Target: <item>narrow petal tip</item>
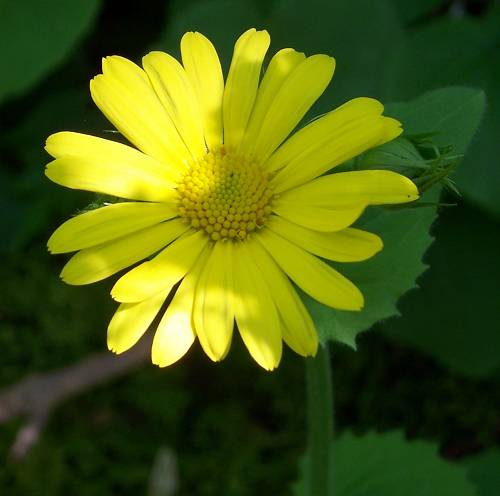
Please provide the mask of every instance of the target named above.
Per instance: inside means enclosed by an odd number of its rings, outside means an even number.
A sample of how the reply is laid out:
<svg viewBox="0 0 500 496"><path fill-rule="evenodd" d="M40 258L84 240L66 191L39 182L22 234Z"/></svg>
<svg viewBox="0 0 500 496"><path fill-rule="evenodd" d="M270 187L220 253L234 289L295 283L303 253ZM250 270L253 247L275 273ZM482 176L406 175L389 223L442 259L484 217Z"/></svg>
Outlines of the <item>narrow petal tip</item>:
<svg viewBox="0 0 500 496"><path fill-rule="evenodd" d="M374 255L382 251L384 247L384 245L383 240L379 237L378 236L378 241L376 245L375 247L374 245L374 250L373 255Z"/></svg>

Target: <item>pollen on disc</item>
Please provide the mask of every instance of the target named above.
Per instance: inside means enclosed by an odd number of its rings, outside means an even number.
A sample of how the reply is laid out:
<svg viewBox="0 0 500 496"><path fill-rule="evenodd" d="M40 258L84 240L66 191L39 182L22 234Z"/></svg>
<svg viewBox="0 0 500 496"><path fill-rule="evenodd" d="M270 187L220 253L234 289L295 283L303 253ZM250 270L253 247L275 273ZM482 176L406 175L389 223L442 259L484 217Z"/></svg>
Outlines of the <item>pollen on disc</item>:
<svg viewBox="0 0 500 496"><path fill-rule="evenodd" d="M250 233L264 225L271 212L271 204L273 193L270 187L267 175L257 163L246 157L237 154L227 153L223 146L216 151L210 151L204 157L193 164L177 186L179 196L178 209L180 216L194 228L204 230L213 241L230 239L235 241L247 239Z"/></svg>

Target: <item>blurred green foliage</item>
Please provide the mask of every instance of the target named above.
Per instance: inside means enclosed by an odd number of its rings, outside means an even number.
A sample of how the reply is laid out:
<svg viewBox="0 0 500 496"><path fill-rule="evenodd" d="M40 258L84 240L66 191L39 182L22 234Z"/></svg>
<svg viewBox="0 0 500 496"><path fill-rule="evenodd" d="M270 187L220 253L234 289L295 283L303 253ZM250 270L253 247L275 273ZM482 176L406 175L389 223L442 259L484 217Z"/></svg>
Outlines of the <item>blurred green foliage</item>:
<svg viewBox="0 0 500 496"><path fill-rule="evenodd" d="M67 58L76 45L94 24L100 4L99 0L77 1L69 9L66 0L52 0L45 2L34 0L26 0L22 2L3 0L0 4L0 58L4 67L9 69L2 72L0 80L0 104L10 98L22 94L41 81L51 71Z"/></svg>
<svg viewBox="0 0 500 496"><path fill-rule="evenodd" d="M430 234L436 238L423 263L431 267L418 281L420 289L407 293L398 308L376 306L379 287L364 288L374 307L343 341L352 343L355 334L397 311L403 315L375 325L383 333L361 335L356 353L337 344L333 354L339 428L361 432L404 428L409 435L438 442L448 458L460 458L499 445L500 365L498 230L500 222L500 177L499 158L500 108L498 50L500 46L500 11L494 1L311 0L156 0L141 4L111 1L28 1L0 0L0 51L4 68L0 81L0 236L2 296L0 303L0 343L3 350L0 383L3 387L31 372L64 366L92 351L105 350L105 326L114 308L107 295L110 283L81 288L63 286L56 276L64 261L45 254L45 242L52 229L91 200L91 195L67 191L48 182L43 175L45 136L64 128L109 137L110 126L92 105L87 81L100 70L100 57L117 53L137 61L152 47L178 53L178 39L185 30L199 29L214 40L227 71L235 36L251 25L270 29L273 51L287 45L309 53L326 52L338 59L335 79L310 116L324 112L354 96L373 96L389 103L387 112L402 119L409 134L448 129L435 137L439 145L454 145L453 153L467 152L454 177L462 197L448 196L443 201L460 205L442 211ZM277 374L263 374L248 358L238 342L225 362L213 366L196 347L186 360L164 371L151 367L77 398L55 412L41 440L23 463L4 462L0 469L1 495L126 494L144 493L155 454L163 445L173 449L179 459L182 494L211 495L290 494L289 482L297 478L296 460L304 447L302 361L288 352ZM393 264L404 267L412 250L410 273L394 292L398 294L414 285L414 279L424 268L420 256L432 240L427 231L435 214L432 208L421 208L407 214L422 219L422 231L392 230L385 243ZM500 493L498 450L476 455L463 463L480 496ZM0 458L5 459L20 422L12 422L0 430ZM385 231L397 215L371 212L362 222ZM435 89L452 85L458 88L435 100ZM485 97L487 107L479 133L475 132ZM375 275L380 259L373 259Z"/></svg>

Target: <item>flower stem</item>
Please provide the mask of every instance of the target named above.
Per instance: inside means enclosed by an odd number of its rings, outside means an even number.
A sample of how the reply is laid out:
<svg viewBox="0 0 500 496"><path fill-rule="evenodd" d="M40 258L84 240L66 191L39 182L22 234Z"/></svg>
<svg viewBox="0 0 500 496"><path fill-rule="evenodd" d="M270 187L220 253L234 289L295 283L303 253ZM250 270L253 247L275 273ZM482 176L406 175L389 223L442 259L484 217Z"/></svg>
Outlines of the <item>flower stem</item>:
<svg viewBox="0 0 500 496"><path fill-rule="evenodd" d="M329 351L327 345L319 347L316 357L307 359L306 364L308 443L308 454L305 480L307 489L305 493L309 496L334 496L331 473L331 448L333 437L334 414L333 409L333 392Z"/></svg>

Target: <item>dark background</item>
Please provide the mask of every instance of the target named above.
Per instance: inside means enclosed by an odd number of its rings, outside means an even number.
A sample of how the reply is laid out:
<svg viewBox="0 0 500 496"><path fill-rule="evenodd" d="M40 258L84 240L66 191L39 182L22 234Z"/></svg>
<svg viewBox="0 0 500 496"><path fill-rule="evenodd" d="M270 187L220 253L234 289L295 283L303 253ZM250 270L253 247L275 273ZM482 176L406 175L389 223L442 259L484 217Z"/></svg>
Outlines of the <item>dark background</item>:
<svg viewBox="0 0 500 496"><path fill-rule="evenodd" d="M373 96L385 102L404 101L431 89L451 85L485 89L487 105L482 124L454 178L463 197L445 197L457 207L443 208L431 231L437 239L424 258L431 268L418 280L421 288L404 295L399 306L403 317L386 320L359 337L357 353L342 345L332 345L338 430L363 431L402 429L409 437L436 441L443 455L460 463L477 453L486 453L493 467L500 467L500 330L499 326L500 166L500 6L494 1L383 0L283 1L158 1L135 3L119 1L0 1L0 209L0 350L0 387L6 387L33 372L43 372L67 366L91 353L106 350L105 330L114 306L109 297L110 281L84 287L67 287L57 278L65 260L47 255L45 240L59 224L92 200L91 195L58 188L44 177L43 169L49 158L42 149L46 136L61 129L100 134L111 127L91 103L87 81L100 71L100 57L117 53L138 62L153 47L177 53L180 34L192 28L210 35L220 52L226 71L235 37L250 26L269 28L273 52L286 45L311 53L324 52L337 57L337 73L318 110L323 111L356 96ZM163 370L148 365L63 403L51 416L40 440L20 463L9 458L9 451L23 419L11 420L0 428L0 491L8 495L111 494L145 494L155 458L162 449L172 450L179 466L180 495L218 495L289 494L289 485L297 476L297 460L305 446L303 360L287 351L277 373L263 373L236 341L226 361L214 366L196 345L179 364Z"/></svg>

